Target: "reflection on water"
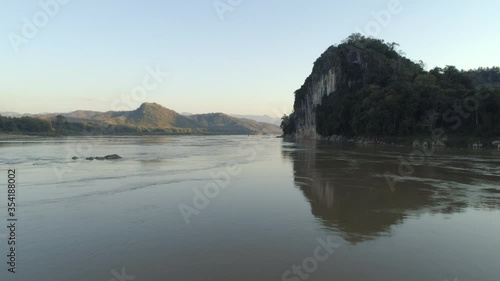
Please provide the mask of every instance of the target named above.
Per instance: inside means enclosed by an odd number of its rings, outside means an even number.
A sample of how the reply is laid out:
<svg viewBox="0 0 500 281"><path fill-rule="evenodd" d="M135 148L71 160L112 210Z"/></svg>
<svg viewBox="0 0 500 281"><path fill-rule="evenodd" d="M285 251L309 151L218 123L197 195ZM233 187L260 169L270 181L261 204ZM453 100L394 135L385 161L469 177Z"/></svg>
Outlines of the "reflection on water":
<svg viewBox="0 0 500 281"><path fill-rule="evenodd" d="M453 213L462 212L469 207L481 209L500 209L500 162L490 151L479 157L458 151L452 153L438 151L427 157L422 165L414 167L415 171L411 177L400 177L393 192L384 176L386 172L397 174L399 163L396 156L411 152L403 149L397 151L393 148L383 148L369 147L341 146L322 143L309 142L296 144L285 143L282 150L283 156L293 162L295 184L299 188L310 203L312 214L322 222L325 227L336 232L352 244L390 234L392 226L403 223L407 217L416 217L423 213Z"/></svg>
<svg viewBox="0 0 500 281"><path fill-rule="evenodd" d="M341 245L308 276L307 281L348 280L422 281L427 280L498 280L500 253L500 207L500 150L464 151L442 150L427 156L423 164L414 166L414 173L398 176L399 155L407 158L412 149L387 146L342 146L319 143L290 143L277 138L240 136L160 137L130 137L34 139L0 142L0 166L17 169L19 193L19 272L13 277L0 268L0 280L71 280L75 281L110 280L112 270L119 272L123 268L137 280L281 280L283 273L311 257L320 239L330 238ZM230 184L187 224L179 211L179 203L193 205L194 189L201 190L232 162L238 162L242 173L231 178ZM73 161L67 150L87 142L92 144L91 156L117 153L124 158L117 161ZM7 214L7 189L0 189L0 214ZM394 173L399 181L392 192L383 175L387 172ZM59 179L53 168L71 168ZM6 243L0 242L0 253L4 253ZM248 157L249 153L255 147L255 157Z"/></svg>

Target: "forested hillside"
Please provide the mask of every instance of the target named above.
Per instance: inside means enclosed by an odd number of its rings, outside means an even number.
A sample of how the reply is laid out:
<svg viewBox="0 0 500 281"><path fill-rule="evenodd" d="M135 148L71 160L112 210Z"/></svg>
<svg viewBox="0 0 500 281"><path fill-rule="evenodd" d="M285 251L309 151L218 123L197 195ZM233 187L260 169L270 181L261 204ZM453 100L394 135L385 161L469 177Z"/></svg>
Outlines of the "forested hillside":
<svg viewBox="0 0 500 281"><path fill-rule="evenodd" d="M221 113L204 114L187 116L181 115L174 111L155 103L144 103L138 109L130 111L111 111L107 112L79 111L63 114L47 114L34 117L24 117L20 118L0 116L0 133L60 135L98 135L103 134L107 135L120 134L241 134L247 135L262 134L279 135L281 130L275 125L250 120L232 117Z"/></svg>
<svg viewBox="0 0 500 281"><path fill-rule="evenodd" d="M455 66L437 67L426 72L423 61L415 62L405 57L398 49L398 44L353 34L340 45L330 47L314 64L312 73L301 88L295 92L294 114L283 118L282 127L286 135L294 135L303 121L304 106L310 98L315 85L326 73L335 72L335 89L331 93L321 92L321 102L314 107L316 131L322 137L337 135L349 137L356 136L411 136L419 134L430 134L436 128L442 128L450 134L484 137L493 136L500 136L500 68L496 67L467 70L458 70Z"/></svg>

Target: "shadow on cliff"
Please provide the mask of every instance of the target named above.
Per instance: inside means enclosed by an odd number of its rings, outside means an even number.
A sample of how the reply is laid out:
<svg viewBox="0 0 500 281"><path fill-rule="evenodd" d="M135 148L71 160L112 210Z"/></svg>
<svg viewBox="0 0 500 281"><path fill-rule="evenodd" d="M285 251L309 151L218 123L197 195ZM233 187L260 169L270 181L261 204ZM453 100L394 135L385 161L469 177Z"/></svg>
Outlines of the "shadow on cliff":
<svg viewBox="0 0 500 281"><path fill-rule="evenodd" d="M403 223L408 217L416 217L423 213L434 213L451 214L464 211L469 206L499 209L500 198L486 194L484 189L470 188L475 180L471 177L462 177L458 180L456 175L447 174L437 162L435 166L417 167L413 177L397 184L396 189L392 191L383 175L388 171L398 172L398 163L395 159L399 152L383 151L373 146L359 147L346 145L342 146L313 142L303 143L284 143L282 150L283 157L293 162L295 184L301 190L311 206L312 213L327 228L338 233L347 241L354 244L381 236L390 235L392 226ZM443 183L451 183L456 186L452 188L442 187ZM489 204L484 204L484 198L490 198Z"/></svg>

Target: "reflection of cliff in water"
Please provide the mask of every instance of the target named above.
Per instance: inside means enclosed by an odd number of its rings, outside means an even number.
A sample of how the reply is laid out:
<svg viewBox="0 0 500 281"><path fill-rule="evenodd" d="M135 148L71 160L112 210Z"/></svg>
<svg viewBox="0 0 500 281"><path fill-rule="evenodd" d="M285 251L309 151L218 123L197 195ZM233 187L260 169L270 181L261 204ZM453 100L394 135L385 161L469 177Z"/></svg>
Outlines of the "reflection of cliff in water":
<svg viewBox="0 0 500 281"><path fill-rule="evenodd" d="M335 147L313 143L307 144L290 144L283 147L284 157L293 161L295 183L301 190L311 205L313 215L322 221L323 225L330 229L336 231L351 243L356 243L372 238L388 234L392 226L403 222L407 216L416 216L420 213L427 212L452 213L461 211L471 204L470 194L461 188L445 190L425 181L412 180L398 183L396 189L393 193L383 175L388 171L398 172L397 163L394 159L394 154L378 152L374 147ZM442 177L439 166L416 168L415 177L420 173L438 178Z"/></svg>

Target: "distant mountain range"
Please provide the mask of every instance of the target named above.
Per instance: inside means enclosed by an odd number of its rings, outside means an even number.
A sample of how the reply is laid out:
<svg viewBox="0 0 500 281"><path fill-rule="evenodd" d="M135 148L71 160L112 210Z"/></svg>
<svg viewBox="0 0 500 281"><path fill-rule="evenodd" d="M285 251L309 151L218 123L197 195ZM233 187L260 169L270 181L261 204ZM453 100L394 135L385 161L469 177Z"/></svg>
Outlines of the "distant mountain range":
<svg viewBox="0 0 500 281"><path fill-rule="evenodd" d="M0 112L1 117L2 116L9 117L16 117L29 116L29 114L22 114L14 112Z"/></svg>
<svg viewBox="0 0 500 281"><path fill-rule="evenodd" d="M231 114L229 115L238 118L248 119L253 120L259 122L269 123L272 124L279 126L281 123L281 117L273 117L266 115L245 115Z"/></svg>
<svg viewBox="0 0 500 281"><path fill-rule="evenodd" d="M182 115L176 112L156 103L143 103L138 109L131 111L113 111L103 112L78 110L73 112L60 114L54 113L33 115L33 117L37 117L42 119L53 120L59 115L65 116L68 122L87 122L106 125L123 126L145 130L170 129L180 129L184 132L201 133L234 134L282 134L281 128L273 124L242 118L233 117L222 113L218 113L187 115Z"/></svg>
<svg viewBox="0 0 500 281"><path fill-rule="evenodd" d="M281 118L276 117L272 117L268 115L249 115L231 114L227 114L230 116L242 119L248 119L260 122L272 124L279 126L281 123ZM189 116L193 115L192 113L184 112L180 115Z"/></svg>

